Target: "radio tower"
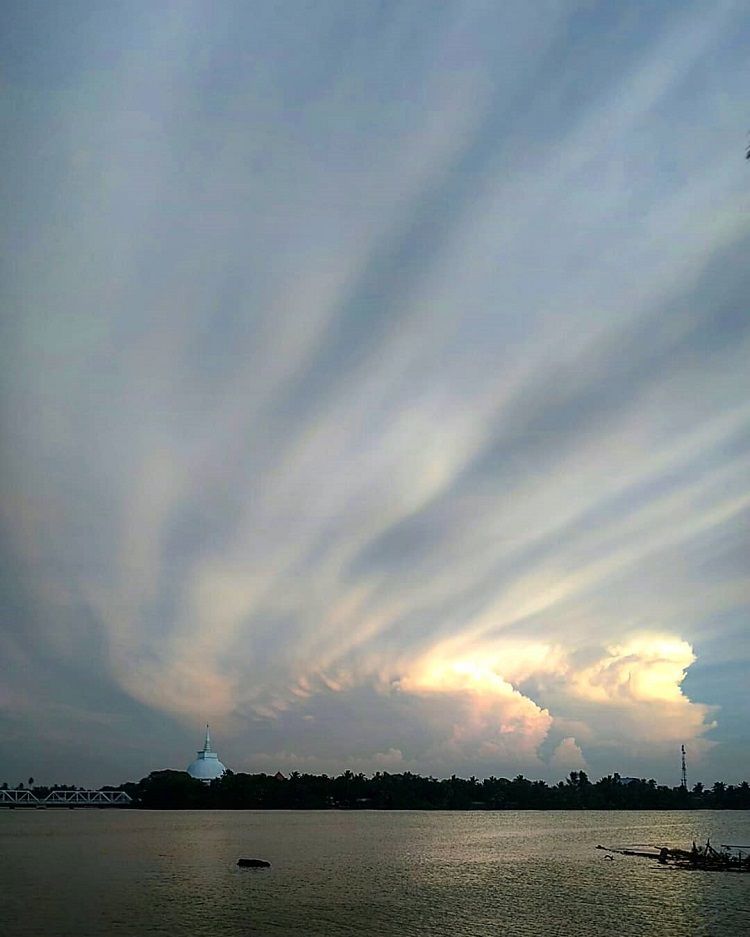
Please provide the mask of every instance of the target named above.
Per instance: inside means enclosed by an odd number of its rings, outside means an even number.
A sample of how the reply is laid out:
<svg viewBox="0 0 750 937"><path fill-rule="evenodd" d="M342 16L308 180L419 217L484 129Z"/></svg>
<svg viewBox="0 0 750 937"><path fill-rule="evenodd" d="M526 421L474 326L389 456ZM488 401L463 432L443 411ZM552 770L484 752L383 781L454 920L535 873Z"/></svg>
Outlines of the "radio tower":
<svg viewBox="0 0 750 937"><path fill-rule="evenodd" d="M686 754L684 744L681 747L681 787L687 791L687 782L686 759Z"/></svg>

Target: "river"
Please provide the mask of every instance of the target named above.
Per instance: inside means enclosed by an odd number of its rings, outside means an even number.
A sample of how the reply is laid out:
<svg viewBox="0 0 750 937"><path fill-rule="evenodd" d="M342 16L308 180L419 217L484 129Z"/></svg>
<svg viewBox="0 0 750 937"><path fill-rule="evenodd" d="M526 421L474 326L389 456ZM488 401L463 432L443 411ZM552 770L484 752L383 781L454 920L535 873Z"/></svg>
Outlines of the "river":
<svg viewBox="0 0 750 937"><path fill-rule="evenodd" d="M750 844L750 812L439 812L329 811L157 812L130 810L26 810L0 811L0 934L4 937L146 937L150 935L225 937L256 935L325 935L495 937L626 935L717 937L750 933L750 875L690 872L664 868L649 860L618 856L608 862L595 845L690 844L692 840ZM263 858L273 863L269 871L240 870L235 864L239 856Z"/></svg>

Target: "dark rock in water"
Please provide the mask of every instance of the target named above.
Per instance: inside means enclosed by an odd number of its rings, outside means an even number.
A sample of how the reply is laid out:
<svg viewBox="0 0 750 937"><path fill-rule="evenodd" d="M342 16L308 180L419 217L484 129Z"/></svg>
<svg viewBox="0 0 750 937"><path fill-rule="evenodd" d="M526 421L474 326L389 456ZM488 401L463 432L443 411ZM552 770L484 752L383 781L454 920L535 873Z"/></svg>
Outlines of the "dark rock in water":
<svg viewBox="0 0 750 937"><path fill-rule="evenodd" d="M239 867L248 868L271 868L271 863L265 860L250 858L239 858L237 864Z"/></svg>

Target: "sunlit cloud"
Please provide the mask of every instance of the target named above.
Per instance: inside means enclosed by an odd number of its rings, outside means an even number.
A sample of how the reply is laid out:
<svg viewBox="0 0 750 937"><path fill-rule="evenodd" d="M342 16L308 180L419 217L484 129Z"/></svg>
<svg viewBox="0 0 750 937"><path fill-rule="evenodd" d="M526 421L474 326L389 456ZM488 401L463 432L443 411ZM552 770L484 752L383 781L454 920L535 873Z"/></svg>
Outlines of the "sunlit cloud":
<svg viewBox="0 0 750 937"><path fill-rule="evenodd" d="M550 766L553 768L562 772L588 769L582 750L573 737L564 737L554 750L550 758Z"/></svg>
<svg viewBox="0 0 750 937"><path fill-rule="evenodd" d="M729 662L747 660L750 457L748 270L750 192L741 148L749 67L741 36L742 4L652 5L642 18L611 8L547 0L538 4L330 4L289 15L268 3L119 8L63 26L45 13L10 15L3 118L13 150L3 182L2 454L0 484L3 614L0 626L2 725L24 778L31 755L62 775L83 764L94 779L103 770L74 736L83 722L107 771L136 773L180 761L205 720L216 727L225 762L238 769L526 772L552 777L571 770L671 775L680 743L709 771L736 778L750 769L736 730L745 695Z"/></svg>

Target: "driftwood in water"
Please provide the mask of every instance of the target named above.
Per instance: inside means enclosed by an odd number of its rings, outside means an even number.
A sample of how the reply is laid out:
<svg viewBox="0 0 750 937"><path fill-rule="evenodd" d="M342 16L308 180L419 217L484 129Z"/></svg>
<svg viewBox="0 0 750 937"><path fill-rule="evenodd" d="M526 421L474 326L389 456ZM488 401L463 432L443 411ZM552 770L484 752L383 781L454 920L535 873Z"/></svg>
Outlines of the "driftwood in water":
<svg viewBox="0 0 750 937"><path fill-rule="evenodd" d="M597 845L596 849L605 851L609 853L615 853L628 856L634 856L653 859L659 859L659 854L652 852L646 852L625 848L613 848Z"/></svg>
<svg viewBox="0 0 750 937"><path fill-rule="evenodd" d="M688 870L750 872L750 854L743 855L742 849L736 853L730 852L728 846L720 851L711 846L709 839L704 847L697 847L694 841L690 850L676 849L665 847L655 847L649 852L627 848L609 848L598 844L596 848L611 853L646 858L658 861L660 864Z"/></svg>

